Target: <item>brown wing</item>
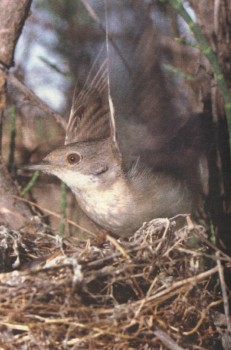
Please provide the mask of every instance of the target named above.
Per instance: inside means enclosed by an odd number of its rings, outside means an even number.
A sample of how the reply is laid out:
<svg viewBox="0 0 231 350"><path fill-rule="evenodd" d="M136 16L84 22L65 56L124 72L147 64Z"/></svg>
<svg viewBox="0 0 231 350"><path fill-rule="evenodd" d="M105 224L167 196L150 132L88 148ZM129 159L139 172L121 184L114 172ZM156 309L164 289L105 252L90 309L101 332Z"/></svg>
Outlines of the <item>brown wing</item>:
<svg viewBox="0 0 231 350"><path fill-rule="evenodd" d="M112 133L111 129L110 112L108 94L108 86L107 75L108 73L106 60L101 66L97 73L90 83L86 83L86 86L81 89L76 88L74 96L69 120L66 132L65 145L76 142L87 141L92 141L104 139L110 137Z"/></svg>

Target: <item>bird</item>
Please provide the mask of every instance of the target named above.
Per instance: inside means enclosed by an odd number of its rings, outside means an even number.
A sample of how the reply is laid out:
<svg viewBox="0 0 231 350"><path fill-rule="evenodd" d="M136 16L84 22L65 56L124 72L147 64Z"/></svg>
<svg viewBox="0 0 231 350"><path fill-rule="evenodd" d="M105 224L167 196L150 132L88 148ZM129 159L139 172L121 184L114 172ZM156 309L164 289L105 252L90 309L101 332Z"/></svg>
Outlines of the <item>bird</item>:
<svg viewBox="0 0 231 350"><path fill-rule="evenodd" d="M155 170L145 167L136 162L128 169L125 164L117 139L117 134L114 107L108 86L107 71L102 64L101 72L98 72L97 76L80 89L76 88L73 99L69 120L67 125L65 141L64 145L53 150L38 163L27 167L27 169L38 170L57 177L65 183L72 191L80 207L91 220L99 227L106 230L117 237L129 237L146 222L155 218L172 217L180 213L191 213L194 205L194 196L185 178L161 169Z"/></svg>

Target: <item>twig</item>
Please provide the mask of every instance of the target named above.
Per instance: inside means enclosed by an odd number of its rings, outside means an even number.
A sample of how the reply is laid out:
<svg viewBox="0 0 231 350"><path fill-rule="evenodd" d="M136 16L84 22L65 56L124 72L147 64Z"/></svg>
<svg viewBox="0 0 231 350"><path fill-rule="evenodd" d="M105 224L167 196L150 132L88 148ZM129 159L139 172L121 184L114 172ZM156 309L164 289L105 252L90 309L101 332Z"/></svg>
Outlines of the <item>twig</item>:
<svg viewBox="0 0 231 350"><path fill-rule="evenodd" d="M154 331L154 333L159 340L161 340L161 341L168 349L173 350L185 350L182 347L178 346L176 342L165 332L161 330L158 330Z"/></svg>
<svg viewBox="0 0 231 350"><path fill-rule="evenodd" d="M61 199L61 203L60 203L61 208L62 218L60 222L59 229L60 234L63 238L65 231L65 222L67 218L67 190L66 186L62 181L60 189Z"/></svg>
<svg viewBox="0 0 231 350"><path fill-rule="evenodd" d="M207 245L212 249L215 251L219 252L219 254L223 257L221 258L220 256L220 260L224 260L230 262L231 264L231 257L225 253L214 244L211 242L205 237L201 234L199 233L197 234L196 230L194 233L198 239Z"/></svg>
<svg viewBox="0 0 231 350"><path fill-rule="evenodd" d="M40 209L48 214L60 219L63 219L62 215L57 214L49 210L42 207L37 204L25 199L15 195L12 196L16 199L30 204L30 205ZM96 234L83 227L79 225L73 221L69 219L65 219L66 222L86 232L92 236L92 237L96 237Z"/></svg>
<svg viewBox="0 0 231 350"><path fill-rule="evenodd" d="M52 116L56 121L58 123L66 130L67 123L63 117L61 115L54 111L43 102L36 94L23 83L14 75L13 74L9 74L9 81L19 90L23 93L28 100L34 104L39 108L50 116Z"/></svg>
<svg viewBox="0 0 231 350"><path fill-rule="evenodd" d="M225 281L223 267L221 263L220 256L219 252L217 250L216 254L218 271L219 276L220 280L221 290L222 292L224 309L227 325L227 331L230 332L231 332L231 326L229 314L229 303L228 298Z"/></svg>
<svg viewBox="0 0 231 350"><path fill-rule="evenodd" d="M12 172L14 168L14 161L15 151L16 143L15 145L16 131L16 118L15 107L11 105L9 114L10 118L10 129L11 127L10 134L10 151L8 163L8 167L10 172Z"/></svg>
<svg viewBox="0 0 231 350"><path fill-rule="evenodd" d="M170 226L170 220L166 218L165 221L166 222L165 226L166 224L163 235L161 240L156 248L156 251L159 251L160 248L163 243L163 242L168 231Z"/></svg>
<svg viewBox="0 0 231 350"><path fill-rule="evenodd" d="M213 268L198 275L184 279L173 284L172 286L149 297L145 297L146 301L151 301L165 297L169 298L169 295L172 296L179 292L179 288L180 289L190 285L194 285L197 283L202 281L212 275L218 272L218 268L217 266ZM143 300L139 300L137 303L139 304Z"/></svg>
<svg viewBox="0 0 231 350"><path fill-rule="evenodd" d="M130 260L130 256L128 254L117 241L117 240L112 237L108 234L107 233L106 237L109 242L113 245L114 245L114 246L122 255L124 257L128 260Z"/></svg>

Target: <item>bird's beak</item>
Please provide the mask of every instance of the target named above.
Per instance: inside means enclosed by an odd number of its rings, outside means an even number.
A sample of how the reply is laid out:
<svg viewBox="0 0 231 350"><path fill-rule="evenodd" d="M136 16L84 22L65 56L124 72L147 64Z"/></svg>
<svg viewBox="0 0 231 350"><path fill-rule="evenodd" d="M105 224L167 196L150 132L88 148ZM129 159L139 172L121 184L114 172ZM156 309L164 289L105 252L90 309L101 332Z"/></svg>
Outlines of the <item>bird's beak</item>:
<svg viewBox="0 0 231 350"><path fill-rule="evenodd" d="M49 162L45 161L41 161L39 164L35 164L23 166L22 169L35 171L38 170L44 172L50 172L49 169L50 171L50 166Z"/></svg>

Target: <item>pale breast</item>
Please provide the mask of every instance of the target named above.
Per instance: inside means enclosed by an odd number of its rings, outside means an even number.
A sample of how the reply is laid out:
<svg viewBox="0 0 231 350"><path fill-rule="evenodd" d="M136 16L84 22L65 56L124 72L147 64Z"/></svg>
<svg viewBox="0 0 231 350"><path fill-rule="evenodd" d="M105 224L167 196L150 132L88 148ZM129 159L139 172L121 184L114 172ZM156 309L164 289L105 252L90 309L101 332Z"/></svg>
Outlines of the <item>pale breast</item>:
<svg viewBox="0 0 231 350"><path fill-rule="evenodd" d="M120 179L110 186L101 190L93 187L84 190L76 194L77 201L86 214L95 222L104 228L116 234L123 236L128 236L133 233L145 222L158 217L171 217L177 214L181 214L190 213L191 209L191 195L184 183L177 181L173 178L162 175L148 178L145 178L142 182L142 178L134 179L130 179L129 187L125 179Z"/></svg>
<svg viewBox="0 0 231 350"><path fill-rule="evenodd" d="M118 181L118 182L110 186L110 190L108 189L100 190L92 189L88 191L84 191L76 195L76 199L81 207L90 218L101 226L102 226L111 231L116 233L121 231L121 227L127 226L128 214L132 204L132 199L128 189L124 183Z"/></svg>

